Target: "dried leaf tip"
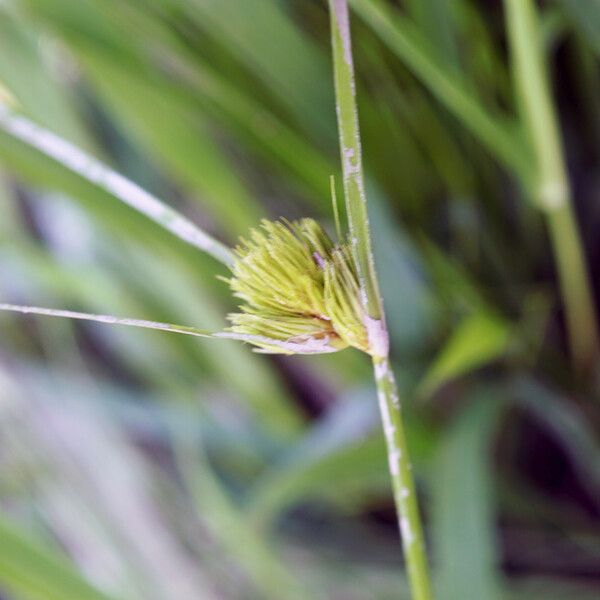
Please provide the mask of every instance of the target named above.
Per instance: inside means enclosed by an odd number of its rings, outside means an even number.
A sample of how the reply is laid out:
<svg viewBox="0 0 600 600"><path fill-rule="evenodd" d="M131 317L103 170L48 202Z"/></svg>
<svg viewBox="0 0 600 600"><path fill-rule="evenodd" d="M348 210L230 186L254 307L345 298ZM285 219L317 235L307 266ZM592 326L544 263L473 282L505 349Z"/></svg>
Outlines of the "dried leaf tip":
<svg viewBox="0 0 600 600"><path fill-rule="evenodd" d="M231 326L228 330L238 336L248 336L248 340L259 348L259 352L312 354L336 351L352 346L370 354L374 353L370 347L367 327L368 319L360 301L358 279L349 244L345 242L334 243L319 223L312 219L306 218L295 221L280 220L276 221L263 220L260 227L252 230L248 239L241 239L235 250L235 259L231 267L232 276L226 280L235 296L243 301L239 311L228 316Z"/></svg>

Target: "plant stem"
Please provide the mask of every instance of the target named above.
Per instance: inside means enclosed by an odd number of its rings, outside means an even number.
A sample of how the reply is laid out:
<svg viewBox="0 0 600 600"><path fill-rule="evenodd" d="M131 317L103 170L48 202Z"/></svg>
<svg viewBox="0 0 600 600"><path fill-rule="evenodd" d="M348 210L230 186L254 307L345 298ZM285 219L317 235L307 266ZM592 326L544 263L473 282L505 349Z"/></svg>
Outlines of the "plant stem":
<svg viewBox="0 0 600 600"><path fill-rule="evenodd" d="M423 535L409 456L404 434L397 387L388 357L389 351L388 335L380 292L373 258L363 173L359 126L356 104L354 75L347 0L329 0L337 112L345 198L353 253L361 287L361 295L370 350L372 355L382 421L387 445L389 467L412 595L414 600L430 600L431 594Z"/></svg>
<svg viewBox="0 0 600 600"><path fill-rule="evenodd" d="M343 183L352 247L361 286L365 296L362 300L370 317L381 322L383 310L375 271L372 251L363 172L360 136L355 94L355 84L349 24L349 14L346 0L329 0L331 16L334 75L341 159L343 168Z"/></svg>
<svg viewBox="0 0 600 600"><path fill-rule="evenodd" d="M432 596L429 580L428 568L423 534L410 458L408 452L401 414L400 403L396 383L388 358L373 358L378 398L387 448L390 473L405 557L413 600L429 600Z"/></svg>
<svg viewBox="0 0 600 600"><path fill-rule="evenodd" d="M572 207L571 192L565 166L557 118L554 108L546 69L537 13L532 0L505 0L507 26L516 79L520 94L522 117L534 155L537 176L534 184L533 195L539 207L545 214L556 260L572 356L575 366L579 372L585 372L594 364L598 356L600 347L595 312L582 245Z"/></svg>
<svg viewBox="0 0 600 600"><path fill-rule="evenodd" d="M547 213L547 221L552 241L566 316L566 322L573 361L576 368L580 373L589 372L597 363L598 356L600 356L597 323L584 255L571 205L567 200L561 208Z"/></svg>

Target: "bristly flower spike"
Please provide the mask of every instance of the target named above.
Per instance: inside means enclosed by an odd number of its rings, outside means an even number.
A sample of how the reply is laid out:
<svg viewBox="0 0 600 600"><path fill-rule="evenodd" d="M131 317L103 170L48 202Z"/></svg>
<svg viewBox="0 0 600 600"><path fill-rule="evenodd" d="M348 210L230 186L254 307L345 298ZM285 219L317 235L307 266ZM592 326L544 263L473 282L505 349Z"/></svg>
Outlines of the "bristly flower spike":
<svg viewBox="0 0 600 600"><path fill-rule="evenodd" d="M332 352L351 346L370 353L363 309L359 297L359 285L350 247L344 242L334 243L319 223L312 219L307 218L296 221L279 220L275 222L263 220L260 228L251 230L250 239L242 239L234 251L235 259L231 267L232 277L225 279L235 296L244 301L239 311L228 316L231 326L228 331L240 339L244 338L258 347L257 351L270 353L309 354Z"/></svg>

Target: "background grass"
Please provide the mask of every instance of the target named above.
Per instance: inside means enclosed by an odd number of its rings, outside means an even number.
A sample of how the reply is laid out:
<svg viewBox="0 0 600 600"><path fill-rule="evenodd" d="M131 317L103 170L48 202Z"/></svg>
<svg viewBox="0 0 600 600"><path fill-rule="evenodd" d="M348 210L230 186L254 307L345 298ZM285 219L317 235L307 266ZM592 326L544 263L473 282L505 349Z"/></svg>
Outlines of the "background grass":
<svg viewBox="0 0 600 600"><path fill-rule="evenodd" d="M352 19L360 117L375 250L422 502L439 599L596 598L600 589L600 481L598 377L572 367L561 295L543 213L530 197L536 171L516 90L502 6L500 2L355 0ZM11 600L100 598L154 600L281 598L382 599L408 597L401 564L385 455L368 361L352 350L325 357L266 358L234 343L41 318L0 316L0 595ZM326 2L288 0L14 0L0 4L0 95L31 119L70 140L162 198L226 242L233 242L262 216L314 216L333 230L328 177L339 172ZM0 132L0 292L2 300L181 323L215 330L232 305L219 265L46 157ZM598 70L600 9L595 2L567 0L540 3L543 56L548 67L580 233L595 293L599 275L600 78Z"/></svg>

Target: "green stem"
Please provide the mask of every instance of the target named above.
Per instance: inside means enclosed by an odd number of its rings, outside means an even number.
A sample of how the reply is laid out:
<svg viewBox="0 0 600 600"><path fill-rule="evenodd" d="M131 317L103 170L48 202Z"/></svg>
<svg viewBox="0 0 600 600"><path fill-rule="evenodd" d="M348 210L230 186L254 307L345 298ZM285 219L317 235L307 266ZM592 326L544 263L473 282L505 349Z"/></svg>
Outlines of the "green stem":
<svg viewBox="0 0 600 600"><path fill-rule="evenodd" d="M569 342L574 363L579 372L587 372L594 367L600 354L597 325L586 265L574 215L570 203L566 201L561 208L547 213L547 222L556 260L569 337Z"/></svg>
<svg viewBox="0 0 600 600"><path fill-rule="evenodd" d="M575 366L581 373L587 370L596 362L600 347L595 312L582 245L572 207L571 192L564 161L557 116L554 108L546 68L536 8L531 0L505 0L507 26L516 79L520 94L522 118L534 153L537 177L534 183L533 194L539 207L545 214L555 255L572 355Z"/></svg>
<svg viewBox="0 0 600 600"><path fill-rule="evenodd" d="M374 369L381 414L387 446L389 467L412 595L414 600L431 600L431 594L427 562L422 529L411 466L402 423L397 387L388 356L389 351L388 336L372 251L363 172L358 115L356 106L355 85L347 0L329 0L330 10L336 103L346 206L353 252L359 277L370 352L373 357Z"/></svg>
<svg viewBox="0 0 600 600"><path fill-rule="evenodd" d="M373 358L379 404L387 447L389 466L402 541L412 595L414 600L428 600L432 598L424 539L411 464L405 437L396 382L388 358Z"/></svg>
<svg viewBox="0 0 600 600"><path fill-rule="evenodd" d="M334 75L341 159L343 168L343 181L352 247L361 286L365 295L363 302L370 317L379 321L382 317L382 305L373 260L362 163L362 154L357 110L356 106L354 74L350 35L348 6L346 0L329 0L331 16Z"/></svg>

